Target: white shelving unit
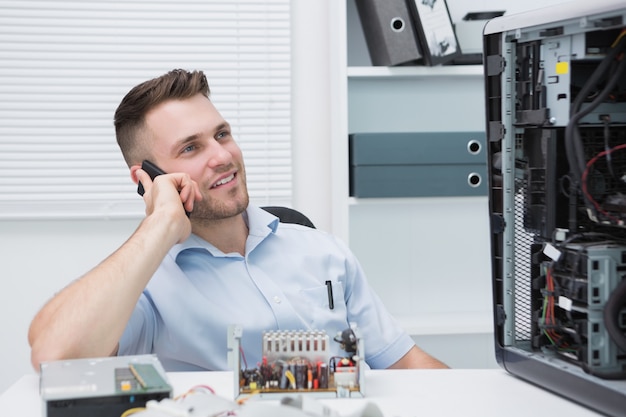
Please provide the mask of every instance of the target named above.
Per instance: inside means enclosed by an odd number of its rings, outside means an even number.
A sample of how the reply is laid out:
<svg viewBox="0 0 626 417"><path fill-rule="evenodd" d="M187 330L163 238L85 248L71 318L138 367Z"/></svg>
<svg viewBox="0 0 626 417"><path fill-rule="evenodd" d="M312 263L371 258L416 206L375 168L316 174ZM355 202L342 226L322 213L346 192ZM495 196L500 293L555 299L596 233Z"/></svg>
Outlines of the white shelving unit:
<svg viewBox="0 0 626 417"><path fill-rule="evenodd" d="M333 54L332 86L333 138L331 164L333 175L333 232L347 240L351 248L359 258L372 285L390 310L421 347L453 367L474 368L495 367L491 299L487 197L395 198L349 198L348 134L353 133L378 132L418 132L457 131L480 132L485 131L483 87L483 68L479 65L426 67L422 66L374 67L370 65L365 43L353 0L331 2Z"/></svg>
<svg viewBox="0 0 626 417"><path fill-rule="evenodd" d="M417 77L435 77L439 78L453 76L470 76L483 77L483 68L479 65L459 65L457 66L449 66L427 67L414 66L408 67L377 67L369 66L347 67L347 74L349 78L369 78L390 77L399 78L404 77L408 78Z"/></svg>

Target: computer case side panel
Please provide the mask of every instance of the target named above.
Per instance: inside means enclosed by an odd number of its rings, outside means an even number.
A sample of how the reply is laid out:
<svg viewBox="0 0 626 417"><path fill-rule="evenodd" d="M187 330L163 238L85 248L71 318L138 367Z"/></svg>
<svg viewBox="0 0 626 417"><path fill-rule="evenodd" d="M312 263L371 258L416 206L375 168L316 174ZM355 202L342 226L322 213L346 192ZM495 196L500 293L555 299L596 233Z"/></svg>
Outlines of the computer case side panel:
<svg viewBox="0 0 626 417"><path fill-rule="evenodd" d="M504 130L501 113L502 105L502 90L501 75L504 69L504 62L501 49L502 45L499 34L483 36L484 59L483 63L485 78L485 91L487 146L488 158L489 200L491 245L490 250L491 257L493 310L494 336L496 360L500 366L507 367L504 358L504 322L505 316L503 302L503 263L503 235L506 225L504 219L502 207L502 154L501 149Z"/></svg>
<svg viewBox="0 0 626 417"><path fill-rule="evenodd" d="M626 288L626 4L618 1L600 0L593 3L577 1L560 6L492 19L485 27L483 35L492 276L494 308L495 355L498 362L507 371L536 385L607 415L626 415L626 298L621 296Z"/></svg>
<svg viewBox="0 0 626 417"><path fill-rule="evenodd" d="M512 374L546 390L604 414L608 416L626 416L626 410L624 406L624 392L619 389L611 388L584 377L573 377L570 371L549 365L523 353L504 349L501 353L506 370Z"/></svg>

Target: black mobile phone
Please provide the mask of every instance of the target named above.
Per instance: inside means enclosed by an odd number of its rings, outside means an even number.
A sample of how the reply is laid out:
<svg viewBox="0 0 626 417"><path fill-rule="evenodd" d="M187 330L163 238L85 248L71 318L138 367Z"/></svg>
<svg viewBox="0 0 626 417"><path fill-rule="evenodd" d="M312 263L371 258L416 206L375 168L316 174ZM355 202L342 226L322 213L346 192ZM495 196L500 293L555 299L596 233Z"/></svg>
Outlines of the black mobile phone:
<svg viewBox="0 0 626 417"><path fill-rule="evenodd" d="M153 180L159 175L165 174L165 171L164 171L153 163L147 160L144 160L141 167L145 172L149 174L150 178ZM143 185L139 181L137 191L141 197L145 191ZM190 216L190 212L185 211L188 218Z"/></svg>
<svg viewBox="0 0 626 417"><path fill-rule="evenodd" d="M147 160L143 160L141 168L147 173L148 173L151 179L154 180L156 176L161 175L166 173L157 166L149 161ZM145 191L143 185L139 181L137 191L140 196L144 196L143 195Z"/></svg>

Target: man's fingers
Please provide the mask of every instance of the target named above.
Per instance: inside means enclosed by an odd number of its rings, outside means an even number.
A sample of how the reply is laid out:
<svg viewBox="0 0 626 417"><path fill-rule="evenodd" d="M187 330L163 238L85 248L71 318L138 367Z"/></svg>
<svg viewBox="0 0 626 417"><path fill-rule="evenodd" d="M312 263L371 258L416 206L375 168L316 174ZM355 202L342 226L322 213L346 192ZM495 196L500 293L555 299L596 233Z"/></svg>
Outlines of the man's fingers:
<svg viewBox="0 0 626 417"><path fill-rule="evenodd" d="M141 169L137 169L135 173L137 179L142 186L144 190L144 193L149 190L152 186L152 181L148 173Z"/></svg>
<svg viewBox="0 0 626 417"><path fill-rule="evenodd" d="M193 209L194 202L202 199L202 195L196 182L192 180L189 176L185 175L180 180L180 196L186 211L190 213Z"/></svg>

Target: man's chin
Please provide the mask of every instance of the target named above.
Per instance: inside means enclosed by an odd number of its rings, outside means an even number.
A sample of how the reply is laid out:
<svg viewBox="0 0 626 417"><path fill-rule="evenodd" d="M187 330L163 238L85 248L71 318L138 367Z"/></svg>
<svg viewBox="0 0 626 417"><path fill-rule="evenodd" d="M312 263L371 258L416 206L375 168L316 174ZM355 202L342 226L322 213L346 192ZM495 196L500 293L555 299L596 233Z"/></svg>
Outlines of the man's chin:
<svg viewBox="0 0 626 417"><path fill-rule="evenodd" d="M245 200L234 205L220 204L213 204L209 206L204 205L196 206L189 216L191 220L199 220L212 221L223 220L237 216L244 212L249 204L249 200L245 198Z"/></svg>

